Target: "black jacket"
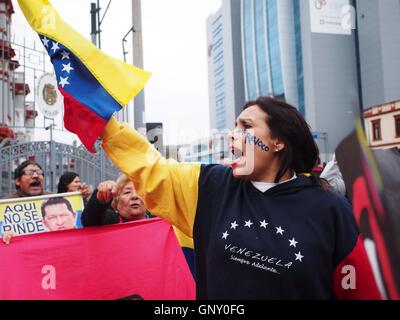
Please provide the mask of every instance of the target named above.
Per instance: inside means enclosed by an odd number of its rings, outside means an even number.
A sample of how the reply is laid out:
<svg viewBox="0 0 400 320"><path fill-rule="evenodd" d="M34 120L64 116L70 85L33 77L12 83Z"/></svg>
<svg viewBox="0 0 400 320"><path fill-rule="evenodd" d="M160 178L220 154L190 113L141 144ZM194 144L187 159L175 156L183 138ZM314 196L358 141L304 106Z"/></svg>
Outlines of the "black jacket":
<svg viewBox="0 0 400 320"><path fill-rule="evenodd" d="M116 211L111 208L111 202L102 202L97 199L97 188L91 196L84 209L82 213L81 220L83 226L85 227L102 226L106 225L117 224L121 221L123 222L127 222L127 220L123 219Z"/></svg>
<svg viewBox="0 0 400 320"><path fill-rule="evenodd" d="M81 220L83 227L89 227L109 225L116 224L123 222L130 222L118 214L111 206L111 202L102 202L97 199L97 194L98 190L96 188L87 203L83 212L82 213ZM150 213L146 213L146 218L151 218Z"/></svg>

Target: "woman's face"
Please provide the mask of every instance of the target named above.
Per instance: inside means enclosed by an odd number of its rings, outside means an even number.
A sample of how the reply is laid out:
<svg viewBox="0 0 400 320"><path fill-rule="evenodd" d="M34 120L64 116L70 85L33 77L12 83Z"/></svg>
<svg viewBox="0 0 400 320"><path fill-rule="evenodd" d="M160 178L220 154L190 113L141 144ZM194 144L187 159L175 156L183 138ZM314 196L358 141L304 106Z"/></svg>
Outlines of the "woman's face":
<svg viewBox="0 0 400 320"><path fill-rule="evenodd" d="M234 132L230 135L231 141L231 150L234 156L233 171L233 175L237 178L255 181L266 181L266 176L272 176L271 173L276 172L279 164L277 154L283 149L283 145L279 143L278 139L272 138L270 130L267 124L267 115L259 106L255 105L244 110L237 119Z"/></svg>
<svg viewBox="0 0 400 320"><path fill-rule="evenodd" d="M67 188L68 192L76 192L80 191L81 184L79 176L77 176L71 183L67 185Z"/></svg>
<svg viewBox="0 0 400 320"><path fill-rule="evenodd" d="M128 182L120 191L117 205L117 209L120 215L126 219L130 221L144 219L147 211L145 207L143 199L138 195L134 187L133 182Z"/></svg>

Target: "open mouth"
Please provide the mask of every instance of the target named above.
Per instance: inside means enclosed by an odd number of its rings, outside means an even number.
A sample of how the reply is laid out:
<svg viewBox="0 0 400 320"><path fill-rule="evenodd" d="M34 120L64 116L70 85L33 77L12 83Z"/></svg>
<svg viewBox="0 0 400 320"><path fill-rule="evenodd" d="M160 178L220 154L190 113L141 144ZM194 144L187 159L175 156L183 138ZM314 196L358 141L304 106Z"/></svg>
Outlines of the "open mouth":
<svg viewBox="0 0 400 320"><path fill-rule="evenodd" d="M231 164L229 165L234 168L244 163L245 161L245 153L240 149L232 145L231 147L232 159L233 160Z"/></svg>
<svg viewBox="0 0 400 320"><path fill-rule="evenodd" d="M140 205L138 204L133 204L129 206L132 207L130 208L136 209L140 208Z"/></svg>
<svg viewBox="0 0 400 320"><path fill-rule="evenodd" d="M234 160L238 159L244 156L244 151L243 153L240 149L236 148L233 147L232 150L232 152Z"/></svg>
<svg viewBox="0 0 400 320"><path fill-rule="evenodd" d="M32 188L39 188L41 185L39 181L37 180L35 180L33 181L28 185Z"/></svg>

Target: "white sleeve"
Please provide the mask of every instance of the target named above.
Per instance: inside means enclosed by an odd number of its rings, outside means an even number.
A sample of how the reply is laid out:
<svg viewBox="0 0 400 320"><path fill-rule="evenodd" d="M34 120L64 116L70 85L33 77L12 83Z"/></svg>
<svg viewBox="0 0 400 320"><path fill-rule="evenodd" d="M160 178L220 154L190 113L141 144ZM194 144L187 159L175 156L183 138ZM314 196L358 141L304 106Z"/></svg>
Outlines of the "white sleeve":
<svg viewBox="0 0 400 320"><path fill-rule="evenodd" d="M346 192L346 189L342 174L341 174L335 155L334 155L333 159L327 164L323 172L322 172L320 177L327 180L334 190L344 196L345 196Z"/></svg>

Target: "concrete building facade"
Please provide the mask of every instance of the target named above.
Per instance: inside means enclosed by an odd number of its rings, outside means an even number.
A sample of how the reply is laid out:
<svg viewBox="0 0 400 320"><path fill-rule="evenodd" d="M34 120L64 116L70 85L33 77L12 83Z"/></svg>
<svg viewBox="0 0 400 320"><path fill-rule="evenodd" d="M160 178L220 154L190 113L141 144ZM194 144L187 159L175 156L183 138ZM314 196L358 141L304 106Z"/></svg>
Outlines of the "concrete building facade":
<svg viewBox="0 0 400 320"><path fill-rule="evenodd" d="M363 103L365 109L373 106L400 99L400 83L399 79L400 69L400 61L399 57L400 47L400 1L396 0L387 0L383 1L375 0L357 0L356 3L358 27L358 41L360 52L359 56L360 62Z"/></svg>
<svg viewBox="0 0 400 320"><path fill-rule="evenodd" d="M364 111L366 134L367 132L367 139L370 147L376 149L388 149L396 147L400 149L400 100L399 100L371 107Z"/></svg>

